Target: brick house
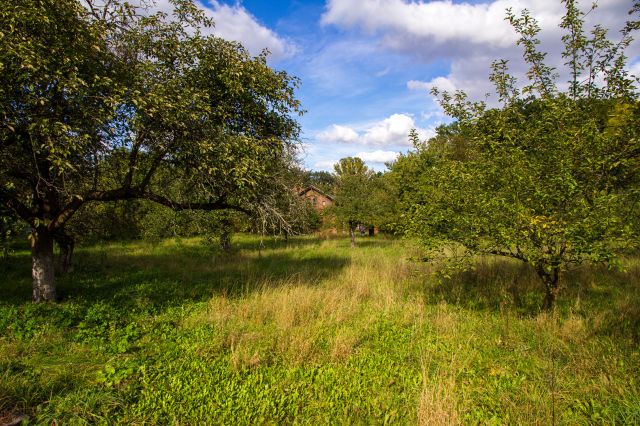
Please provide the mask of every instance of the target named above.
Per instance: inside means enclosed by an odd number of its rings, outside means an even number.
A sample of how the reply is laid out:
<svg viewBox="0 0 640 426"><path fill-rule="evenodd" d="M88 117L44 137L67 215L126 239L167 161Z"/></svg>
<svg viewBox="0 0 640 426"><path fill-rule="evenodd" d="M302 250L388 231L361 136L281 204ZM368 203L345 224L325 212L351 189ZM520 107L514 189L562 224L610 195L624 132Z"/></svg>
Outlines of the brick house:
<svg viewBox="0 0 640 426"><path fill-rule="evenodd" d="M314 186L308 186L298 192L300 197L310 202L318 212L320 212L334 203L334 197L324 192L318 188Z"/></svg>
<svg viewBox="0 0 640 426"><path fill-rule="evenodd" d="M335 200L335 197L326 193L320 189L312 185L298 191L299 196L308 201L312 204L318 213L322 213L324 209L334 204ZM337 229L335 223L335 218L323 216L322 221L324 227L327 227L326 231L331 234L337 234ZM378 234L378 230L377 226L368 226L367 231L369 236L373 236Z"/></svg>

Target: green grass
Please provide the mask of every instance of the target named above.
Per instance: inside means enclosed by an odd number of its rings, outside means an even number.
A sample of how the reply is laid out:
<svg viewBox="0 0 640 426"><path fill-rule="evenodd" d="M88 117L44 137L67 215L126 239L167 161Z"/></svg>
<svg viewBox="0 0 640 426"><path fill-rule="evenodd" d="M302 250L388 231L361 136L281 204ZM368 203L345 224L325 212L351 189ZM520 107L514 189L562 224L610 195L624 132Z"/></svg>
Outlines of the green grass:
<svg viewBox="0 0 640 426"><path fill-rule="evenodd" d="M551 424L629 424L640 424L640 267L638 259L628 259L626 273L586 267L563 277L566 286L553 315L538 311L543 295L534 273L525 266L492 258L479 259L475 270L459 274L446 281L433 278L430 264L412 262L420 254L407 242L379 237L359 239L359 246L351 251L347 239L294 238L290 243L265 239L263 248L255 236L237 236L235 253L224 255L200 239L167 240L155 244L140 242L99 245L78 249L73 272L57 281L62 302L55 305L30 304L29 253L18 250L0 266L0 419L25 412L35 424L129 423L134 424L278 424L282 423L359 424Z"/></svg>

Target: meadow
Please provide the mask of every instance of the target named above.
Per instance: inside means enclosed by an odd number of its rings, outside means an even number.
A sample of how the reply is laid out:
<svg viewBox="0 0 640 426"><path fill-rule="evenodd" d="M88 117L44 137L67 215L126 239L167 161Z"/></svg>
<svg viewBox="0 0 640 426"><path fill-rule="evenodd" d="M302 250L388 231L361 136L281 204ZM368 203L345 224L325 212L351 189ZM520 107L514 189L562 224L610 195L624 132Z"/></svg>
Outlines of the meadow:
<svg viewBox="0 0 640 426"><path fill-rule="evenodd" d="M623 271L585 266L562 277L565 287L554 313L540 312L543 291L536 275L527 266L495 258L478 258L475 269L445 278L435 277L432 264L417 261L421 251L409 241L382 237L358 238L356 249L350 249L348 238L295 237L287 241L240 234L234 238L234 251L226 255L202 238L100 244L78 248L73 271L58 280L59 304L33 304L30 300L29 251L20 247L0 264L0 423L25 413L29 424L614 424L640 424L640 259L625 258Z"/></svg>

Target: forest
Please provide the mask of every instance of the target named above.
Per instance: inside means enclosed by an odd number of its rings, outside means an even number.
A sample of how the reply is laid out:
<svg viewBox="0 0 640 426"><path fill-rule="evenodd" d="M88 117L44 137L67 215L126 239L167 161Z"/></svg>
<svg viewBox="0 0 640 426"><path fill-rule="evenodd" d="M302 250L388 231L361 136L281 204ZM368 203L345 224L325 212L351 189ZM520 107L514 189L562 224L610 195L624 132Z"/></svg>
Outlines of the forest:
<svg viewBox="0 0 640 426"><path fill-rule="evenodd" d="M552 65L540 45L541 25L529 11L505 11L526 65L526 82L512 74L509 61L497 58L486 72L494 88L493 101L474 99L464 91L430 90L449 119L425 139L415 129L405 136L412 146L379 172L357 156L342 157L330 171L309 170L302 164L302 130L299 119L306 111L296 92L304 81L268 64L269 51L254 56L241 44L208 33L216 23L191 0L172 0L172 12L155 12L121 0L0 0L0 424L335 424L640 424L640 79L629 71L628 56L640 26L640 1L631 1L627 18L614 30L584 24L590 10L571 0L563 0L562 69ZM309 189L323 197L322 206L305 194Z"/></svg>

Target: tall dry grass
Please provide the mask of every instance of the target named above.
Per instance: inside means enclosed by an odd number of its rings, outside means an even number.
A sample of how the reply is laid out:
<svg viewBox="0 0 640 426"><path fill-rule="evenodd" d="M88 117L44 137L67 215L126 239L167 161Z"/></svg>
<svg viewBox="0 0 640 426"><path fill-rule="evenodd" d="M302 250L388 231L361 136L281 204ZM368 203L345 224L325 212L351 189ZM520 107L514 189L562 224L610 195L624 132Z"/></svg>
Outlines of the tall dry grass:
<svg viewBox="0 0 640 426"><path fill-rule="evenodd" d="M389 257L385 243L398 250L397 243L383 241L381 245L367 246L343 252L350 257L348 264L329 278L318 281L303 273L295 273L276 280L269 278L252 286L253 290L240 298L233 298L225 295L213 296L205 311L187 320L185 326L207 324L223 331L224 338L214 343L231 351L231 362L237 369L249 368L266 363L281 361L294 365L310 362L327 362L345 360L350 356L358 345L370 332L369 327L382 316L399 317L408 324L412 324L423 315L424 306L420 297L408 297L406 282L411 276L410 261L399 254ZM321 242L321 250L336 250L335 240ZM283 254L296 255L296 249L281 249Z"/></svg>
<svg viewBox="0 0 640 426"><path fill-rule="evenodd" d="M611 351L615 351L616 324L626 324L625 339L633 339L633 325L638 323L640 283L635 260L630 262L627 272L618 273L596 268L584 268L563 276L565 286L556 315L541 312L542 289L535 273L527 265L495 258L480 258L472 271L463 272L445 281L432 277L432 266L410 261L412 248L397 242L339 252L350 260L335 276L311 281L303 274L294 274L275 282L267 279L242 298L213 296L206 311L188 320L193 324L207 324L224 331L218 345L229 350L230 363L239 370L267 364L305 365L311 363L346 362L364 344L372 341L372 326L382 318L389 318L412 330L421 349L418 368L421 374L421 389L416 399L416 420L421 425L442 425L482 422L492 417L506 423L543 424L568 422L578 411L601 408L577 408L576 397L598 385L600 398L619 392L620 380L629 370L616 368L614 375L606 373L615 363ZM336 240L324 240L318 250L337 250ZM638 396L637 388L621 394L632 399ZM598 291L598 285L606 289L604 299Z"/></svg>

